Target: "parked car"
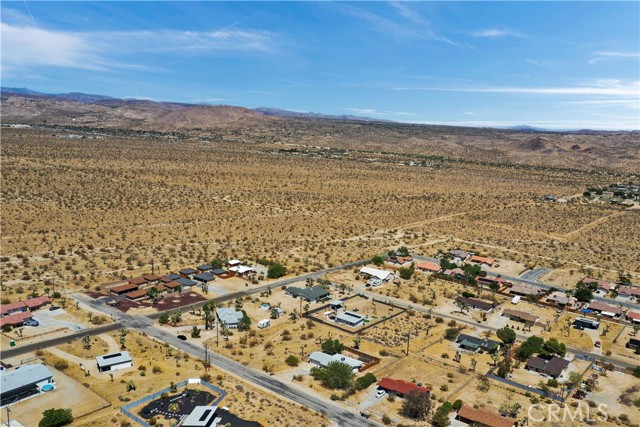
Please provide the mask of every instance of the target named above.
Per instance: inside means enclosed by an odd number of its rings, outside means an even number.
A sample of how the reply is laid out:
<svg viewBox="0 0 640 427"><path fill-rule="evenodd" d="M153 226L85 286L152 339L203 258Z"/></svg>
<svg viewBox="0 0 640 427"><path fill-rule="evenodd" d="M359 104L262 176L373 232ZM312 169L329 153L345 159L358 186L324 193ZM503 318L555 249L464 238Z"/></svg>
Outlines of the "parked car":
<svg viewBox="0 0 640 427"><path fill-rule="evenodd" d="M39 326L39 322L37 320L30 318L32 319L27 319L24 321L24 325L27 326L32 326L36 327Z"/></svg>
<svg viewBox="0 0 640 427"><path fill-rule="evenodd" d="M600 348L602 344L600 340L596 340L594 345L596 348Z"/></svg>
<svg viewBox="0 0 640 427"><path fill-rule="evenodd" d="M376 392L376 398L380 398L384 396L386 393L386 391L381 389Z"/></svg>
<svg viewBox="0 0 640 427"><path fill-rule="evenodd" d="M186 341L187 339L188 338L184 335L177 335L177 338L183 341Z"/></svg>
<svg viewBox="0 0 640 427"><path fill-rule="evenodd" d="M62 307L59 306L51 306L49 309L49 311L53 311L58 310Z"/></svg>

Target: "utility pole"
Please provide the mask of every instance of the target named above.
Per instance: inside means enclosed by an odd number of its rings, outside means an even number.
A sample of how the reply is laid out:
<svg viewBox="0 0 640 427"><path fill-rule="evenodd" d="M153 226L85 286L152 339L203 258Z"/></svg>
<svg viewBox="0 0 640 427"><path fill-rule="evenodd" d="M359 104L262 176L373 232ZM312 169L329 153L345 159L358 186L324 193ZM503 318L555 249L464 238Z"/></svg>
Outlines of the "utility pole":
<svg viewBox="0 0 640 427"><path fill-rule="evenodd" d="M408 357L409 353L410 337L411 334L409 330L407 333L407 345L406 354Z"/></svg>
<svg viewBox="0 0 640 427"><path fill-rule="evenodd" d="M155 272L155 268L154 261L153 257L151 261L152 270L152 274L156 273Z"/></svg>
<svg viewBox="0 0 640 427"><path fill-rule="evenodd" d="M6 407L7 415L7 427L10 427L10 415L11 411L9 407L9 406Z"/></svg>
<svg viewBox="0 0 640 427"><path fill-rule="evenodd" d="M208 344L208 343L205 342L204 346L205 350L205 362L204 366L205 368L205 372L208 372L209 364Z"/></svg>

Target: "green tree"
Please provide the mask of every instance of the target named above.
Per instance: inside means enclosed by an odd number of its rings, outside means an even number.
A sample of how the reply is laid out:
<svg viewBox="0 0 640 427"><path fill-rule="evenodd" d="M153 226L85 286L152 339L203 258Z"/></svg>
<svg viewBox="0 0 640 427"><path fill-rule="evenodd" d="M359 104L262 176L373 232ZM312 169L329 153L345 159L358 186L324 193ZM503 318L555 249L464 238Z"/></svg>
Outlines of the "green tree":
<svg viewBox="0 0 640 427"><path fill-rule="evenodd" d="M211 261L210 260L209 266L210 264L213 268L214 269L221 269L225 264L224 260L217 258L216 258Z"/></svg>
<svg viewBox="0 0 640 427"><path fill-rule="evenodd" d="M158 290L154 285L146 290L146 298L151 300L153 305L157 304L158 300L159 291Z"/></svg>
<svg viewBox="0 0 640 427"><path fill-rule="evenodd" d="M326 367L317 368L317 367L312 368L310 372L314 379L319 380L324 387L331 389L346 389L352 386L355 376L355 374L350 366L344 363L337 361L330 362Z"/></svg>
<svg viewBox="0 0 640 427"><path fill-rule="evenodd" d="M379 255L376 255L371 258L370 262L376 265L377 266L382 266L384 263L384 259L383 257Z"/></svg>
<svg viewBox="0 0 640 427"><path fill-rule="evenodd" d="M344 346L340 341L336 339L332 340L333 339L328 339L323 342L321 346L323 352L332 355L343 352Z"/></svg>
<svg viewBox="0 0 640 427"><path fill-rule="evenodd" d="M400 268L399 273L400 277L405 280L408 280L413 276L415 269L413 262L410 267L406 267Z"/></svg>
<svg viewBox="0 0 640 427"><path fill-rule="evenodd" d="M551 338L543 344L543 351L548 354L553 355L557 355L563 357L566 353L566 345L555 338Z"/></svg>
<svg viewBox="0 0 640 427"><path fill-rule="evenodd" d="M269 278L276 279L286 275L287 271L286 267L279 263L273 263L269 268L267 272L267 277Z"/></svg>
<svg viewBox="0 0 640 427"><path fill-rule="evenodd" d="M191 337L194 338L199 338L201 333L201 329L194 325L192 330L191 333Z"/></svg>
<svg viewBox="0 0 640 427"><path fill-rule="evenodd" d="M535 336L531 336L521 345L516 354L517 358L524 361L536 353L539 353L543 351L543 347L544 341L542 338Z"/></svg>
<svg viewBox="0 0 640 427"><path fill-rule="evenodd" d="M295 367L300 363L300 360L294 355L289 355L285 360L285 362L288 366Z"/></svg>
<svg viewBox="0 0 640 427"><path fill-rule="evenodd" d="M158 319L159 323L162 325L164 325L168 323L170 319L169 320L169 316L166 312L162 312L164 313L161 313Z"/></svg>
<svg viewBox="0 0 640 427"><path fill-rule="evenodd" d="M273 307L270 312L270 315L271 319L278 319L280 315L278 309L275 307Z"/></svg>
<svg viewBox="0 0 640 427"><path fill-rule="evenodd" d="M370 373L369 373L357 378L355 381L355 388L358 390L363 390L367 388L372 384L374 384L377 380L377 379L374 374Z"/></svg>
<svg viewBox="0 0 640 427"><path fill-rule="evenodd" d="M182 321L182 313L180 309L177 309L172 312L170 317L173 324L173 326L175 326Z"/></svg>
<svg viewBox="0 0 640 427"><path fill-rule="evenodd" d="M453 340L456 339L460 332L457 328L448 328L445 332L445 338L449 340Z"/></svg>
<svg viewBox="0 0 640 427"><path fill-rule="evenodd" d="M640 378L640 366L636 366L633 371L633 375L638 378Z"/></svg>
<svg viewBox="0 0 640 427"><path fill-rule="evenodd" d="M87 335L82 338L83 349L88 350L91 348L91 338Z"/></svg>
<svg viewBox="0 0 640 427"><path fill-rule="evenodd" d="M516 340L516 334L514 330L508 327L504 327L504 328L499 329L496 333L499 339L500 339L506 344L513 344Z"/></svg>
<svg viewBox="0 0 640 427"><path fill-rule="evenodd" d="M417 390L413 390L404 396L404 399L400 414L408 418L416 420L425 420L431 408L431 401L428 393L422 392Z"/></svg>
<svg viewBox="0 0 640 427"><path fill-rule="evenodd" d="M583 287L577 289L574 294L576 299L581 302L590 302L593 298L593 292L589 289Z"/></svg>
<svg viewBox="0 0 640 427"><path fill-rule="evenodd" d="M53 409L48 409L43 412L43 418L39 421L38 427L53 427L64 426L70 424L73 420L72 412L71 409Z"/></svg>
<svg viewBox="0 0 640 427"><path fill-rule="evenodd" d="M242 310L243 316L239 323L238 328L241 331L247 331L250 329L252 321L251 320L244 310Z"/></svg>

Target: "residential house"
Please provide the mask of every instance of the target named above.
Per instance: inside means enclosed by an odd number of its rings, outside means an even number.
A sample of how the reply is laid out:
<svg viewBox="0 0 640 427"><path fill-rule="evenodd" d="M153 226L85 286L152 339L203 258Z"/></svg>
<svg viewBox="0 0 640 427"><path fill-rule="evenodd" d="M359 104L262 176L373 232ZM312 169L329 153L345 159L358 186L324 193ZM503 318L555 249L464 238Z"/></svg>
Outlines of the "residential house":
<svg viewBox="0 0 640 427"><path fill-rule="evenodd" d="M534 371L554 378L558 378L571 362L569 361L557 356L532 356L527 362L526 369Z"/></svg>
<svg viewBox="0 0 640 427"><path fill-rule="evenodd" d="M496 263L496 259L487 257L484 257L476 255L472 255L469 259L469 262L481 265L485 265L490 267L494 265Z"/></svg>
<svg viewBox="0 0 640 427"><path fill-rule="evenodd" d="M630 338L625 347L637 351L638 348L640 348L640 339L634 338Z"/></svg>
<svg viewBox="0 0 640 427"><path fill-rule="evenodd" d="M0 406L4 406L37 394L46 386L52 387L52 374L44 364L33 364L31 365L23 365L2 373L0 376Z"/></svg>
<svg viewBox="0 0 640 427"><path fill-rule="evenodd" d="M220 425L222 421L222 417L216 416L217 406L196 406L180 425L182 427L216 427Z"/></svg>
<svg viewBox="0 0 640 427"><path fill-rule="evenodd" d="M96 359L97 365L99 372L106 372L123 369L127 368L132 367L132 359L128 351L123 351L121 352L108 354L101 356L97 356Z"/></svg>
<svg viewBox="0 0 640 427"><path fill-rule="evenodd" d="M198 273L202 273L211 271L214 268L210 265L208 264L204 264L196 267L196 268L198 271Z"/></svg>
<svg viewBox="0 0 640 427"><path fill-rule="evenodd" d="M518 310L508 309L504 309L502 315L502 316L507 317L515 321L525 323L530 322L534 324L539 320L539 316L529 313Z"/></svg>
<svg viewBox="0 0 640 427"><path fill-rule="evenodd" d="M378 388L384 390L390 394L394 394L397 396L402 398L412 392L416 391L421 393L430 394L431 390L430 388L423 387L420 385L408 381L397 379L393 379L389 377L383 377L378 383Z"/></svg>
<svg viewBox="0 0 640 427"><path fill-rule="evenodd" d="M126 298L132 301L135 301L140 300L145 298L147 294L147 290L146 288L144 289L140 289L130 292L126 294L125 295Z"/></svg>
<svg viewBox="0 0 640 427"><path fill-rule="evenodd" d="M444 275L453 278L460 280L464 278L465 276L465 271L460 268L456 268L452 269L448 269L443 272Z"/></svg>
<svg viewBox="0 0 640 427"><path fill-rule="evenodd" d="M338 310L344 307L344 301L340 300L334 300L328 304L330 309L338 311L336 310Z"/></svg>
<svg viewBox="0 0 640 427"><path fill-rule="evenodd" d="M626 315L627 322L628 321L634 323L640 323L640 312L636 312L629 310Z"/></svg>
<svg viewBox="0 0 640 427"><path fill-rule="evenodd" d="M175 281L175 282L179 283L181 287L179 288L182 290L186 290L193 286L195 286L199 284L199 282L186 278L180 278Z"/></svg>
<svg viewBox="0 0 640 427"><path fill-rule="evenodd" d="M452 257L454 262L459 263L461 263L467 260L471 255L471 253L465 251L459 250L452 250L448 252L451 257Z"/></svg>
<svg viewBox="0 0 640 427"><path fill-rule="evenodd" d="M229 270L240 276L245 277L255 273L255 270L251 267L243 265L235 265L237 266L230 267Z"/></svg>
<svg viewBox="0 0 640 427"><path fill-rule="evenodd" d="M239 260L235 259L231 260L230 259L227 263L227 265L231 267L236 266L238 266L242 264L243 263Z"/></svg>
<svg viewBox="0 0 640 427"><path fill-rule="evenodd" d="M344 324L351 327L357 327L363 325L365 320L365 317L359 314L349 311L340 311L335 317L334 321L337 323Z"/></svg>
<svg viewBox="0 0 640 427"><path fill-rule="evenodd" d="M588 309L599 313L603 316L612 317L619 317L622 313L622 308L610 305L606 303L599 301L593 301L589 304Z"/></svg>
<svg viewBox="0 0 640 427"><path fill-rule="evenodd" d="M164 283L168 283L176 280L180 278L181 278L181 276L177 274L175 274L171 273L173 274L168 274L164 276L159 280Z"/></svg>
<svg viewBox="0 0 640 427"><path fill-rule="evenodd" d="M409 256L393 256L389 258L388 257L387 263L393 264L399 266L403 266L408 265L413 261L413 257Z"/></svg>
<svg viewBox="0 0 640 427"><path fill-rule="evenodd" d="M139 289L139 285L138 284L130 283L112 287L109 292L118 295L123 295L133 291L135 291Z"/></svg>
<svg viewBox="0 0 640 427"><path fill-rule="evenodd" d="M218 319L228 327L228 328L233 329L238 328L241 321L243 317L243 313L236 310L232 308L223 307L225 308L217 308L216 311Z"/></svg>
<svg viewBox="0 0 640 427"><path fill-rule="evenodd" d="M228 272L226 270L219 268L215 268L217 269L212 269L211 272L212 273L217 276L226 275Z"/></svg>
<svg viewBox="0 0 640 427"><path fill-rule="evenodd" d="M562 307L575 308L577 303L577 299L572 296L567 296L564 292L558 291L553 292L547 297L546 302Z"/></svg>
<svg viewBox="0 0 640 427"><path fill-rule="evenodd" d="M215 275L209 271L205 272L204 272L194 275L193 278L194 280L201 283L206 283L204 284L211 282L215 280Z"/></svg>
<svg viewBox="0 0 640 427"><path fill-rule="evenodd" d="M437 273L441 271L441 269L440 265L432 262L424 261L422 261L417 263L415 267L416 269L424 272L428 272Z"/></svg>
<svg viewBox="0 0 640 427"><path fill-rule="evenodd" d="M0 317L0 329L7 327L11 327L12 328L21 326L28 320L33 318L33 314L27 310L23 312L15 312L12 314L6 316Z"/></svg>
<svg viewBox="0 0 640 427"><path fill-rule="evenodd" d="M537 297L545 292L544 289L534 286L523 283L518 282L513 284L509 290L509 293L516 295L525 296L532 296Z"/></svg>
<svg viewBox="0 0 640 427"><path fill-rule="evenodd" d="M481 311L490 312L494 309L495 303L482 300L475 298L467 298L462 296L458 296L455 300L457 304L458 303L466 303L470 308Z"/></svg>
<svg viewBox="0 0 640 427"><path fill-rule="evenodd" d="M490 353L494 351L500 347L501 343L497 341L492 340L485 338L481 338L464 334L458 336L456 341L462 349L474 352L481 351Z"/></svg>
<svg viewBox="0 0 640 427"><path fill-rule="evenodd" d="M158 284L158 283L162 277L162 276L155 274L148 274L143 276L141 276L145 279L147 284Z"/></svg>
<svg viewBox="0 0 640 427"><path fill-rule="evenodd" d="M329 297L330 295L329 291L320 286L313 286L315 287L304 288L292 287L288 287L285 292L296 298L300 298L308 302L317 302L324 299Z"/></svg>
<svg viewBox="0 0 640 427"><path fill-rule="evenodd" d="M376 278L383 282L387 282L395 278L395 274L391 271L377 269L372 267L365 266L361 268L360 273L367 278Z"/></svg>
<svg viewBox="0 0 640 427"><path fill-rule="evenodd" d="M24 302L25 301L19 301L7 304L0 305L0 316L6 316L17 313L24 312L28 311L28 308Z"/></svg>
<svg viewBox="0 0 640 427"><path fill-rule="evenodd" d="M161 286L164 286L168 292L180 292L182 288L182 286L180 282L176 281L170 281L172 282L165 283Z"/></svg>
<svg viewBox="0 0 640 427"><path fill-rule="evenodd" d="M351 367L354 372L358 372L364 363L359 360L346 356L339 354L330 355L320 351L314 351L309 356L309 362L320 367L324 367L328 366L332 362L338 362L346 364Z"/></svg>
<svg viewBox="0 0 640 427"><path fill-rule="evenodd" d="M456 420L470 426L485 427L514 427L518 421L515 418L507 417L486 408L476 408L466 405L462 405L455 416Z"/></svg>
<svg viewBox="0 0 640 427"><path fill-rule="evenodd" d="M141 286L145 285L147 282L147 280L143 277L134 277L136 278L132 278L128 279L128 283L131 284Z"/></svg>
<svg viewBox="0 0 640 427"><path fill-rule="evenodd" d="M506 285L507 284L506 280L501 277L479 276L477 276L476 279L477 282L482 285L487 285L496 284L500 287L502 287Z"/></svg>
<svg viewBox="0 0 640 427"><path fill-rule="evenodd" d="M614 290L616 286L615 284L604 280L587 277L582 279L583 284L587 284L596 283L597 285L596 292L601 296L603 296Z"/></svg>
<svg viewBox="0 0 640 427"><path fill-rule="evenodd" d="M179 271L179 273L181 277L191 279L192 276L198 273L198 271L192 268L184 268Z"/></svg>
<svg viewBox="0 0 640 427"><path fill-rule="evenodd" d="M616 289L617 295L616 299L622 301L632 301L630 302L636 301L640 299L640 288L638 287L625 286L621 286Z"/></svg>

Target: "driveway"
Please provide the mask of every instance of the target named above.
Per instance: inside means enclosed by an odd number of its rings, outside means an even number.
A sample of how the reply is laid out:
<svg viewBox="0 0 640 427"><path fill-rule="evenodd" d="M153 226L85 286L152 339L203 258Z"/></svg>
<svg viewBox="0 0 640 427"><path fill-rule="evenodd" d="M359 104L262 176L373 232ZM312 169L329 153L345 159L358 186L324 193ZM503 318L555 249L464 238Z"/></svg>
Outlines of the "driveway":
<svg viewBox="0 0 640 427"><path fill-rule="evenodd" d="M533 281L538 281L540 277L551 271L550 269L544 268L538 268L527 272L521 276L521 278Z"/></svg>
<svg viewBox="0 0 640 427"><path fill-rule="evenodd" d="M375 405L383 399L387 399L387 394L386 394L379 398L376 397L376 393L378 389L377 385L369 388L370 389L365 400L360 403L358 407L362 411L366 410Z"/></svg>
<svg viewBox="0 0 640 427"><path fill-rule="evenodd" d="M53 329L66 328L74 332L80 331L87 328L72 322L58 319L61 315L68 314L63 309L59 309L54 311L44 310L40 310L35 313L33 317L40 323L40 327Z"/></svg>

